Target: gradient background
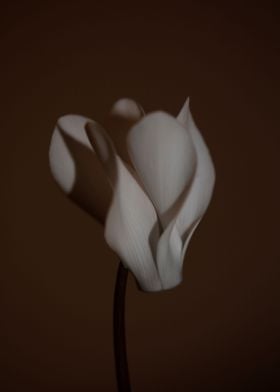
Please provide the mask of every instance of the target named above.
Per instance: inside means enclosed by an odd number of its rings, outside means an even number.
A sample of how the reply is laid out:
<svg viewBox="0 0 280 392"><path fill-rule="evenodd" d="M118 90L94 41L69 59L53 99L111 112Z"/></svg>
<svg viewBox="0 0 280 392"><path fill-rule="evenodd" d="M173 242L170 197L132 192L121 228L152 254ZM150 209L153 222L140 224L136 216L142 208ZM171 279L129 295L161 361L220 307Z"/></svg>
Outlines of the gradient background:
<svg viewBox="0 0 280 392"><path fill-rule="evenodd" d="M129 280L127 302L127 338L133 392L148 391L280 391L280 380L279 251L279 65L279 11L273 2L185 1L183 6L175 3L147 6L142 3L109 4L102 0L97 6L94 1L24 2L5 2L1 7L0 40L1 62L1 207L1 258L0 391L72 392L116 391L112 347L111 312L117 257L106 247L101 227L60 193L51 177L48 166L48 146L56 118L65 113L83 114L101 122L113 101L123 96L134 97L147 111L163 109L175 115L189 94L193 115L211 150L217 170L217 183L211 207L193 238L185 260L184 283L174 291L148 295L137 291L133 278Z"/></svg>

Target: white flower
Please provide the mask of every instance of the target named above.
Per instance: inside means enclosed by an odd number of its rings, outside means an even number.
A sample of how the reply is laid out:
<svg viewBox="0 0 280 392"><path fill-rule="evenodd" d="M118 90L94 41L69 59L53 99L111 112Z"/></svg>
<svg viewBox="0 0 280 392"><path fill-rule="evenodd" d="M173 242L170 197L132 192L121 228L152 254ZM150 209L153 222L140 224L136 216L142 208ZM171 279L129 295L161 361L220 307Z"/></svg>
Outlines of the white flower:
<svg viewBox="0 0 280 392"><path fill-rule="evenodd" d="M83 208L105 224L105 238L110 247L116 252L125 266L132 271L142 289L146 291L158 291L174 287L181 282L184 256L191 237L207 208L210 201L215 180L214 167L206 145L192 118L187 100L176 119L165 112L154 112L145 116L141 107L130 99L121 99L114 104L110 114L111 138L99 124L87 118L76 115L67 115L59 118L51 140L49 156L51 171L56 181L65 193ZM112 190L111 197L108 192L107 179Z"/></svg>

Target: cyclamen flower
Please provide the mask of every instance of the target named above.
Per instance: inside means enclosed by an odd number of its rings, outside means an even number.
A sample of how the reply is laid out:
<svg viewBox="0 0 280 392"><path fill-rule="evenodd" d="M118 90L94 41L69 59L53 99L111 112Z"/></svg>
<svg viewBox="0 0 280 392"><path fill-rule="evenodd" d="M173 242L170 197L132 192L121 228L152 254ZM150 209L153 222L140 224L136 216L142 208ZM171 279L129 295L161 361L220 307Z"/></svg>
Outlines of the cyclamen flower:
<svg viewBox="0 0 280 392"><path fill-rule="evenodd" d="M174 287L181 282L184 257L191 237L207 208L211 198L215 180L215 172L212 160L206 145L192 118L187 100L176 119L162 110L145 115L143 109L135 102L129 99L121 99L115 103L110 113L111 136L96 122L86 117L75 115L67 115L59 118L51 140L49 155L52 174L63 191L78 204L105 225L105 240L120 258L123 263L135 276L141 288L145 291L158 291ZM108 195L109 183L113 193Z"/></svg>

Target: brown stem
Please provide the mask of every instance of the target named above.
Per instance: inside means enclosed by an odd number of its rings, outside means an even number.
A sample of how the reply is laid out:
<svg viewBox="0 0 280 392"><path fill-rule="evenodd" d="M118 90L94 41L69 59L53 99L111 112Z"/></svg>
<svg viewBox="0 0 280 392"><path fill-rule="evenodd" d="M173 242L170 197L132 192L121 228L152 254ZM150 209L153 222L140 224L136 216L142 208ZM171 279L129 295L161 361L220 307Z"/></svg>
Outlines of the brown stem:
<svg viewBox="0 0 280 392"><path fill-rule="evenodd" d="M118 269L115 287L114 297L113 320L114 346L115 363L116 373L117 380L118 392L131 392L128 366L127 359L126 347L125 324L125 299L128 271L120 261Z"/></svg>

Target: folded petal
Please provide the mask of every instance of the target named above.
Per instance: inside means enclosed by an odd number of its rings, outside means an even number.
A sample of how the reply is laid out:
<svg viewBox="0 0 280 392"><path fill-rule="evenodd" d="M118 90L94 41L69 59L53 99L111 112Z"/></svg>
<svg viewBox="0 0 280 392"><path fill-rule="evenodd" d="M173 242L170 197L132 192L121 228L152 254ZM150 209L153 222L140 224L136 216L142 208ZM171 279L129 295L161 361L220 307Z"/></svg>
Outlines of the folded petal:
<svg viewBox="0 0 280 392"><path fill-rule="evenodd" d="M187 100L180 112L178 116L178 120L185 128L191 136L196 151L197 159L197 166L191 187L176 218L176 223L179 232L184 242L184 246L183 255L187 248L190 238L206 210L210 202L215 182L215 169L208 149L192 117L189 107L189 100Z"/></svg>
<svg viewBox="0 0 280 392"><path fill-rule="evenodd" d="M106 219L105 230L105 238L110 247L117 253L124 265L132 271L142 289L146 291L158 291L162 288L155 262L153 255L153 251L158 238L158 226L156 213L152 204L137 182L131 174L115 151L112 143L107 134L103 131L94 127L89 123L86 127L88 136L110 180L113 190L113 199Z"/></svg>
<svg viewBox="0 0 280 392"><path fill-rule="evenodd" d="M168 225L159 239L157 251L157 264L161 281L164 289L173 287L180 283L182 276L183 259L191 238L203 215L210 201L213 189L215 178L214 166L207 148L191 116L187 101L179 114L178 119L190 134L194 144L197 156L197 164L195 173L190 187L182 196L182 204L180 209L174 214L174 218Z"/></svg>
<svg viewBox="0 0 280 392"><path fill-rule="evenodd" d="M128 135L128 150L134 166L142 182L145 189L155 206L163 226L165 228L177 212L183 195L187 188L189 187L193 177L196 165L196 153L190 136L186 130L176 119L164 112L156 112L146 116L131 129Z"/></svg>
<svg viewBox="0 0 280 392"><path fill-rule="evenodd" d="M58 119L51 139L49 153L49 159L51 171L55 180L63 191L75 202L81 207L96 218L102 223L104 221L111 197L111 190L107 182L102 169L85 132L85 125L90 119L77 115L66 115ZM94 123L96 127L101 127L96 123Z"/></svg>
<svg viewBox="0 0 280 392"><path fill-rule="evenodd" d="M182 260L181 256L182 252L182 241L176 225L173 221L165 230L161 236L158 243L157 252L157 265L161 282L164 289L169 289L174 287L181 283L182 279Z"/></svg>

